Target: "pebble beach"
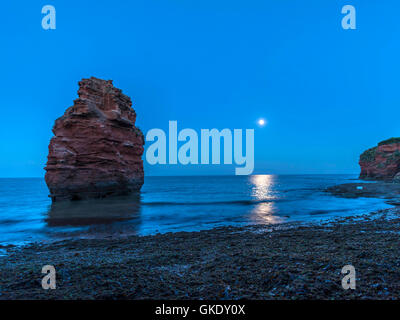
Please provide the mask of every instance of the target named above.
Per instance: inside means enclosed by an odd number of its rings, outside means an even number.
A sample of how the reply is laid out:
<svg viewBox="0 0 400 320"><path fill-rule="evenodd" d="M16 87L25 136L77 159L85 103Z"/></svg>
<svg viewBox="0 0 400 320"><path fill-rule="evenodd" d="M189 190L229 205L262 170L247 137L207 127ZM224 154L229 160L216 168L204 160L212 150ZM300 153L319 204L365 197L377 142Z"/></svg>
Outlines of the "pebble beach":
<svg viewBox="0 0 400 320"><path fill-rule="evenodd" d="M400 209L394 208L355 217L349 217L312 225L292 224L269 226L225 227L197 232L184 232L160 234L149 236L130 236L122 238L65 240L52 243L37 243L22 247L9 246L2 249L7 253L0 258L0 299L230 299L396 299L400 291L400 260L398 255L400 222ZM44 265L53 265L56 270L57 286L55 290L43 290L41 284L42 277L41 270ZM343 290L341 268L349 263L356 269L356 290Z"/></svg>

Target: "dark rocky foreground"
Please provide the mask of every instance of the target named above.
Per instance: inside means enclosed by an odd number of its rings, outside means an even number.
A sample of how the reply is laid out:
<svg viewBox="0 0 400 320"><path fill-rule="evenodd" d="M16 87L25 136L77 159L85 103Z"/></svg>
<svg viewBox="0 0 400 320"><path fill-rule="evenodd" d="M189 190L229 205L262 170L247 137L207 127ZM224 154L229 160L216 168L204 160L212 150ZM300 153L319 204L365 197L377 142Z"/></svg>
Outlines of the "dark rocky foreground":
<svg viewBox="0 0 400 320"><path fill-rule="evenodd" d="M400 245L400 217L398 209L390 209L379 213L366 215L362 219L348 218L325 224L309 226L277 226L272 230L265 226L238 228L228 227L199 232L167 234L143 237L133 236L119 239L71 240L47 244L36 244L22 248L8 248L8 256L0 257L0 299L7 299L221 299L397 299L400 294L400 260L398 252ZM46 290L41 289L42 265L54 265L57 271L57 290ZM357 275L356 290L344 290L341 285L341 268L350 263L356 268Z"/></svg>

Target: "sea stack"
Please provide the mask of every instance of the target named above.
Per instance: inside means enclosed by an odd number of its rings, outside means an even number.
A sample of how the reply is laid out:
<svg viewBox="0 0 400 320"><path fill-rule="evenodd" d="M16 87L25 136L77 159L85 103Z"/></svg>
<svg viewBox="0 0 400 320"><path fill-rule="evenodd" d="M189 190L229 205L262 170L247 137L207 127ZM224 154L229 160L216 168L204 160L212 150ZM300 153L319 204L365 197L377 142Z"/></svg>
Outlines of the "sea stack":
<svg viewBox="0 0 400 320"><path fill-rule="evenodd" d="M78 99L74 100L74 105L68 108L62 117L57 119L52 130L54 135L49 144L49 151L45 179L53 202L64 200L76 200L92 198L102 198L115 195L123 195L140 192L144 179L143 163L142 159L144 140L142 132L135 126L136 114L132 106L131 99L113 86L112 80L103 80L92 77L88 79L83 79L79 82Z"/></svg>
<svg viewBox="0 0 400 320"><path fill-rule="evenodd" d="M360 178L363 179L379 180L400 181L398 175L400 172L400 138L391 138L381 142L377 146L367 150L361 154L359 163L361 168Z"/></svg>

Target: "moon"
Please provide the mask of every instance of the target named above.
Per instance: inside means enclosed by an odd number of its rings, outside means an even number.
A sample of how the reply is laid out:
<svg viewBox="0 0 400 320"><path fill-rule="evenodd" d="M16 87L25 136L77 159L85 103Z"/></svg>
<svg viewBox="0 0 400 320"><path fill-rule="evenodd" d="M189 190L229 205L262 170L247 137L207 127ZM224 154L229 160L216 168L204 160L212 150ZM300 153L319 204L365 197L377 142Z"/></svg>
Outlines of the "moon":
<svg viewBox="0 0 400 320"><path fill-rule="evenodd" d="M257 121L258 125L262 127L263 126L266 124L266 120L261 118L262 119L260 119Z"/></svg>

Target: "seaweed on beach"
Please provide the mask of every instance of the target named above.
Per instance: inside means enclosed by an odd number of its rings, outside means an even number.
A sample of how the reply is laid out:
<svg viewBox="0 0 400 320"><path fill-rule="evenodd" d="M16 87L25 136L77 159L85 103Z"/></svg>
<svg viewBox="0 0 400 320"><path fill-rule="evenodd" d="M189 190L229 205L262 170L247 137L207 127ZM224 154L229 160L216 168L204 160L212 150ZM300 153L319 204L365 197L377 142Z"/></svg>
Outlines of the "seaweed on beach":
<svg viewBox="0 0 400 320"><path fill-rule="evenodd" d="M361 218L345 218L333 222L315 225L226 227L197 232L181 232L142 237L136 236L114 239L66 240L50 244L35 244L21 248L8 248L8 255L0 258L0 299L397 299L400 286L398 279L400 268L398 257L400 221L397 209L390 209L379 213L366 215ZM41 267L51 263L57 271L57 290L43 290L41 286ZM356 268L356 290L344 290L341 285L342 267L349 264Z"/></svg>

